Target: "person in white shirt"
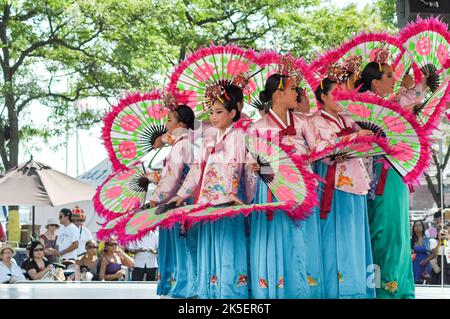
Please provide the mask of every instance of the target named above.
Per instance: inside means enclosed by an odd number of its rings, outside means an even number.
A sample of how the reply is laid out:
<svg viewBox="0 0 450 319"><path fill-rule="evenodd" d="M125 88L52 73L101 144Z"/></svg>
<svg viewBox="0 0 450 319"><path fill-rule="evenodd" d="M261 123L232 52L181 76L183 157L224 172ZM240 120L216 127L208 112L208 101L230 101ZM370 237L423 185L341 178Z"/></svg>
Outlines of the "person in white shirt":
<svg viewBox="0 0 450 319"><path fill-rule="evenodd" d="M127 247L127 251L131 253L135 254L135 265L132 271L132 281L156 281L156 275L158 266L157 262L158 242L158 231L148 233L145 237L143 237L139 242L131 244Z"/></svg>
<svg viewBox="0 0 450 319"><path fill-rule="evenodd" d="M72 222L72 213L68 208L63 208L59 214L59 222L64 226L59 229L57 240L57 254L61 259L61 263L66 264L75 263L77 256L77 250L79 246L78 240L79 236L79 230Z"/></svg>
<svg viewBox="0 0 450 319"><path fill-rule="evenodd" d="M86 216L84 212L80 207L76 206L72 211L72 220L75 225L78 229L78 235L79 233L78 242L77 256L79 256L83 255L86 251L86 242L93 239L93 238L92 234L88 228L83 225L86 219Z"/></svg>
<svg viewBox="0 0 450 319"><path fill-rule="evenodd" d="M15 254L15 250L11 246L7 245L0 246L0 283L16 283L14 282L25 280L25 277L22 271L13 258Z"/></svg>

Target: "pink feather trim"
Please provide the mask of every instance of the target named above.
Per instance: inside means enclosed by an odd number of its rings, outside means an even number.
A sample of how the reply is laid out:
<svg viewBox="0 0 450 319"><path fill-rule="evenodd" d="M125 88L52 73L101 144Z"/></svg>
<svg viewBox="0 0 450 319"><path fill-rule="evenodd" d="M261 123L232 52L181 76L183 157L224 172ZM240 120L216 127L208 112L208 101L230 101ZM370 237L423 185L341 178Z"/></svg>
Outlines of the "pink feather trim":
<svg viewBox="0 0 450 319"><path fill-rule="evenodd" d="M251 49L243 49L235 45L217 46L211 43L211 46L198 49L198 50L190 55L176 67L171 76L169 84L169 89L174 92L179 92L177 85L179 79L182 73L190 66L196 62L205 58L208 56L216 54L231 54L240 55L247 59L252 61L256 61L256 53Z"/></svg>
<svg viewBox="0 0 450 319"><path fill-rule="evenodd" d="M397 113L405 119L412 127L415 131L419 139L420 147L420 154L417 165L407 174L402 178L406 184L415 184L419 183L419 179L424 170L428 168L431 160L430 145L431 145L429 137L431 133L430 128L424 129L416 120L413 114L397 104L377 96L370 92L368 93L358 94L354 92L339 90L334 93L334 97L336 101L343 100L349 100L357 102L359 101L369 103L376 104L391 110Z"/></svg>
<svg viewBox="0 0 450 319"><path fill-rule="evenodd" d="M398 39L386 33L362 33L352 39L345 42L340 46L336 49L330 50L321 55L310 64L310 68L322 76L326 75L328 65L335 63L349 51L353 48L361 44L366 42L377 41L381 43L386 43L397 47L401 51L400 56L405 51L399 42Z"/></svg>
<svg viewBox="0 0 450 319"><path fill-rule="evenodd" d="M149 93L144 93L136 92L128 94L126 97L119 100L118 104L114 105L111 111L104 116L103 121L104 125L102 131L102 135L104 143L106 149L112 164L113 170L116 171L127 169L127 166L121 163L119 159L117 158L116 153L112 145L110 134L111 134L112 126L114 120L123 109L132 104L143 101L148 100L158 100L162 99L162 92L158 90L155 90Z"/></svg>
<svg viewBox="0 0 450 319"><path fill-rule="evenodd" d="M426 18L421 18L419 15L415 21L411 21L407 23L407 25L402 28L399 33L399 41L403 44L410 38L422 32L427 31L431 31L436 32L442 35L449 44L450 42L450 34L448 30L448 25L444 22L438 17L433 17L433 16Z"/></svg>

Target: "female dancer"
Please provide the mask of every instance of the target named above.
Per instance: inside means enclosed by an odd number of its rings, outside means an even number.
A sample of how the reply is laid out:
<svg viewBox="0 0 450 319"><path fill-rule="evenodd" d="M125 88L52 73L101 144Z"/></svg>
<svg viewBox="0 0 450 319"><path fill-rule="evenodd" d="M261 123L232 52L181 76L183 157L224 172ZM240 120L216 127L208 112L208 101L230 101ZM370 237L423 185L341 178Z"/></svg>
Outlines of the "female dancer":
<svg viewBox="0 0 450 319"><path fill-rule="evenodd" d="M369 177L361 159L347 159L339 158L334 161L324 160L318 161L315 166L316 173L326 180L326 184L320 183L319 187L321 202L320 207L323 261L324 273L324 298L375 298L375 289L368 284L368 278L372 273L372 255L367 210L366 195L369 189ZM322 109L309 118L310 128L315 134L314 147L317 151L324 146L331 145L341 140L350 139L356 136L370 136L373 132L366 130L361 130L349 117L338 114L341 110L333 99L332 92L338 88L338 83L325 77L316 90L316 99L322 104Z"/></svg>
<svg viewBox="0 0 450 319"><path fill-rule="evenodd" d="M216 85L215 89L211 88L209 98L211 109L210 121L217 130L216 136L207 136L204 140L204 148L202 154L202 163L191 170L176 196L168 202L176 202L178 206L188 198L194 197L194 204L227 205L231 203L243 204L242 191L239 187L243 173L246 153L244 133L241 128L233 128L233 123L239 120L240 115L237 104L239 99L228 86L222 88ZM248 268L244 216L239 216L223 218L213 222L203 221L198 223L197 268L198 272L197 281L197 292L199 298L248 298Z"/></svg>
<svg viewBox="0 0 450 319"><path fill-rule="evenodd" d="M194 227L187 232L177 223L170 229L159 229L159 249L158 253L159 277L157 292L160 295L167 295L176 298L188 298L196 296L196 228ZM169 113L167 126L168 130L165 138L171 145L171 150L164 162L164 167L162 172L160 181L150 199L150 206L154 207L165 203L176 194L190 167L193 162L191 144L189 137L189 130L193 129L195 116L191 108L185 105L180 105Z"/></svg>
<svg viewBox="0 0 450 319"><path fill-rule="evenodd" d="M322 298L322 270L319 219L317 212L304 221L294 221L283 211L276 211L271 213L261 212L254 212L250 217L250 242L251 292L252 298ZM292 147L292 151L298 154L306 154L307 150L305 140L313 140L313 135L308 131L306 118L288 110L297 107L297 79L288 75L272 74L267 80L264 91L260 92L260 99L263 103L270 104L269 112L251 126L250 133L271 142L288 147ZM262 179L258 179L253 203L264 203L277 201ZM249 164L254 171L260 170L258 164Z"/></svg>

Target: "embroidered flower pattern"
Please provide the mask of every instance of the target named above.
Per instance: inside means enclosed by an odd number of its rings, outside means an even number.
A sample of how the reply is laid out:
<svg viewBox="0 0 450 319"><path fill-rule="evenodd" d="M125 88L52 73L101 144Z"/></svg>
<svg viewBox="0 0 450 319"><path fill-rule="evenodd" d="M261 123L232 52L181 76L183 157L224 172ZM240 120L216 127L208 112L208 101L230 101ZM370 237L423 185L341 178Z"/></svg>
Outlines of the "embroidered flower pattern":
<svg viewBox="0 0 450 319"><path fill-rule="evenodd" d="M170 286L174 286L176 282L175 278L174 277L174 273L171 273L170 282Z"/></svg>
<svg viewBox="0 0 450 319"><path fill-rule="evenodd" d="M268 282L264 279L260 278L259 280L259 284L260 288L264 288L262 289L268 288Z"/></svg>
<svg viewBox="0 0 450 319"><path fill-rule="evenodd" d="M344 165L341 169L340 169L337 183L337 187L348 186L353 186L353 180L349 177L344 175L345 167Z"/></svg>
<svg viewBox="0 0 450 319"><path fill-rule="evenodd" d="M344 282L344 278L342 273L340 272L338 272L338 277L339 283L343 283Z"/></svg>
<svg viewBox="0 0 450 319"><path fill-rule="evenodd" d="M238 279L237 285L238 287L245 286L246 286L248 282L247 281L248 278L247 275L243 274L239 274Z"/></svg>
<svg viewBox="0 0 450 319"><path fill-rule="evenodd" d="M277 284L277 288L282 289L284 288L284 278L283 276L279 276L279 279Z"/></svg>
<svg viewBox="0 0 450 319"><path fill-rule="evenodd" d="M318 286L317 281L318 280L316 280L311 276L307 276L308 285L311 286Z"/></svg>
<svg viewBox="0 0 450 319"><path fill-rule="evenodd" d="M395 294L397 292L398 288L398 283L395 281L389 281L391 282L386 283L384 289L389 292Z"/></svg>
<svg viewBox="0 0 450 319"><path fill-rule="evenodd" d="M218 280L217 275L212 275L210 278L210 284L213 285L217 285Z"/></svg>

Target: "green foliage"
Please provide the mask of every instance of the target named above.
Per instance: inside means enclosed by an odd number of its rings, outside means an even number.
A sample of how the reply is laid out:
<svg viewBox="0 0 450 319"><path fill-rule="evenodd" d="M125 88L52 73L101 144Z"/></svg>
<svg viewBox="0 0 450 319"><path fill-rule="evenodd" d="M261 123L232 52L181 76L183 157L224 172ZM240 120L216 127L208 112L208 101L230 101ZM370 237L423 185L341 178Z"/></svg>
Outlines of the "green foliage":
<svg viewBox="0 0 450 319"><path fill-rule="evenodd" d="M19 138L26 142L37 136L45 141L52 136L61 136L65 131L78 127L86 128L99 121L104 112L104 107L91 107L81 112L74 109L74 102L82 100L96 101L95 104L113 104L124 91L145 90L167 83L170 71L188 52L213 41L218 44L235 43L240 45L262 48L274 48L283 52L289 51L312 59L315 52L331 47L348 38L352 33L364 30L395 30L395 4L388 0L379 0L359 11L355 5L349 5L341 9L319 0L228 0L127 0L23 0L9 1L3 0L0 4L0 59L3 75L0 79L1 99L5 106L4 112L0 110L0 132L5 122L11 126L12 138L8 144L0 138L0 156L6 168L13 165L17 160ZM27 116L20 116L34 102L49 111L49 123L43 127L38 127L26 121Z"/></svg>

